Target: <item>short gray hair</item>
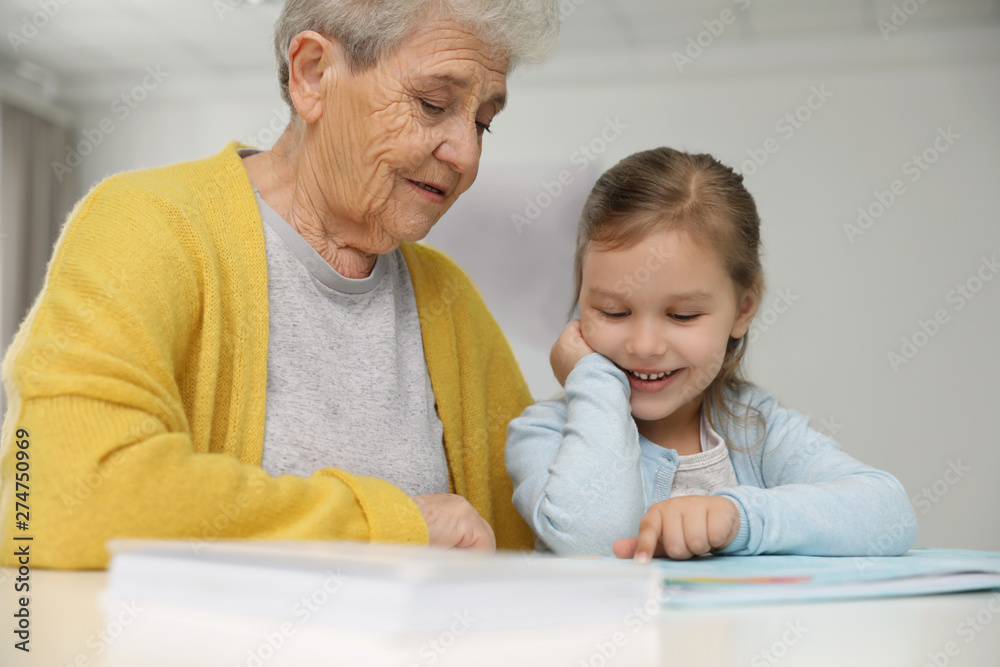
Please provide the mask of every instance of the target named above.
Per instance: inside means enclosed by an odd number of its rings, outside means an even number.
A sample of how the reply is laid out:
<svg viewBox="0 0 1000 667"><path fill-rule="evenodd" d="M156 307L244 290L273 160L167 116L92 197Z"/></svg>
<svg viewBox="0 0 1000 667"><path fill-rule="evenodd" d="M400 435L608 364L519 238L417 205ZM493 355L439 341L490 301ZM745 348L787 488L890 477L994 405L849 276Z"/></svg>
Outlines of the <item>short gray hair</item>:
<svg viewBox="0 0 1000 667"><path fill-rule="evenodd" d="M508 60L508 73L523 63L540 62L554 50L559 29L560 17L556 7L556 0L287 0L275 25L274 44L282 96L286 103L294 109L288 89L289 77L288 49L293 38L302 31L311 30L336 38L345 49L351 71L357 73L372 67L383 57L389 54L435 10L471 28L475 35L498 55Z"/></svg>

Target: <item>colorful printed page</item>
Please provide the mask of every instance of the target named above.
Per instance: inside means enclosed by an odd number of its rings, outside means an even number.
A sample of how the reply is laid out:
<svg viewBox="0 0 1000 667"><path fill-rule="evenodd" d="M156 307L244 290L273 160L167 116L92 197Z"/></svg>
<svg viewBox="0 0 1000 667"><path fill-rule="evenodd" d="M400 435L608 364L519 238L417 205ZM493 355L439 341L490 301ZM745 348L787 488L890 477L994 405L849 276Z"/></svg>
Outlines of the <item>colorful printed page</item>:
<svg viewBox="0 0 1000 667"><path fill-rule="evenodd" d="M823 557L784 555L746 556L712 556L683 561L657 561L664 575L664 604L673 606L706 605L847 599L916 595L1000 589L1000 552L922 548L911 550L900 557Z"/></svg>

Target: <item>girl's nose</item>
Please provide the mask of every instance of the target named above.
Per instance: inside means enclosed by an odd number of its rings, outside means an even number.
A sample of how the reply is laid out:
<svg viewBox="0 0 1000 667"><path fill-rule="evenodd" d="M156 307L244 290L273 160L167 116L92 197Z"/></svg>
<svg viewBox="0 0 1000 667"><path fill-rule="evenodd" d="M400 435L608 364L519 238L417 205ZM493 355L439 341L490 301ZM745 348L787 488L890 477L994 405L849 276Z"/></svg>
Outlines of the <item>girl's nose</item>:
<svg viewBox="0 0 1000 667"><path fill-rule="evenodd" d="M653 323L646 321L636 321L633 326L626 341L626 352L641 358L652 358L664 355L668 349L665 329Z"/></svg>

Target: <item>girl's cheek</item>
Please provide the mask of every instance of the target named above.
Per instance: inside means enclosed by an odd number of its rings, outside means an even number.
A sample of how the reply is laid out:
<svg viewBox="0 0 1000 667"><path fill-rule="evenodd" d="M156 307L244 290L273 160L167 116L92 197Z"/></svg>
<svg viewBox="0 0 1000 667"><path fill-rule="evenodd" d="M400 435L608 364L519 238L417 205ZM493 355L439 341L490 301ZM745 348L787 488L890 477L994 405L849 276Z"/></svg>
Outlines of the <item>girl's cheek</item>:
<svg viewBox="0 0 1000 667"><path fill-rule="evenodd" d="M693 359L701 360L713 357L718 351L720 347L720 340L723 341L721 346L724 351L726 339L720 337L717 332L710 329L693 329L688 332L689 336L686 337L685 348Z"/></svg>

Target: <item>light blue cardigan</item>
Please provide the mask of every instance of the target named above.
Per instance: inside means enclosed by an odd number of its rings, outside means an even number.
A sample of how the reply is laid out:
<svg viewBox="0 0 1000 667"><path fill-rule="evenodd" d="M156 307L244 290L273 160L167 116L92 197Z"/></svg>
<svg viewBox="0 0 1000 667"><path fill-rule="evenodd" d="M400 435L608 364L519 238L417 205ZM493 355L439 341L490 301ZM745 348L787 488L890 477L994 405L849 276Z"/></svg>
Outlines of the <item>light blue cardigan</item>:
<svg viewBox="0 0 1000 667"><path fill-rule="evenodd" d="M565 556L609 556L615 540L636 535L639 522L651 504L669 497L678 461L677 451L659 446L639 434L630 410L627 376L605 357L595 353L580 359L566 380L564 399L535 403L510 423L507 434L506 465L514 485L513 504L537 534L538 547ZM746 422L727 422L724 429L717 418L712 425L726 440L739 486L714 491L737 502L741 527L732 543L717 553L740 555L773 553L832 556L881 556L902 554L913 545L918 530L914 510L898 479L846 455L833 439L812 429L806 416L780 406L775 398L752 386L743 389L730 404L734 413L747 416ZM753 418L758 409L765 425L763 433Z"/></svg>

